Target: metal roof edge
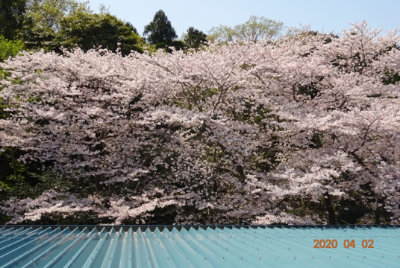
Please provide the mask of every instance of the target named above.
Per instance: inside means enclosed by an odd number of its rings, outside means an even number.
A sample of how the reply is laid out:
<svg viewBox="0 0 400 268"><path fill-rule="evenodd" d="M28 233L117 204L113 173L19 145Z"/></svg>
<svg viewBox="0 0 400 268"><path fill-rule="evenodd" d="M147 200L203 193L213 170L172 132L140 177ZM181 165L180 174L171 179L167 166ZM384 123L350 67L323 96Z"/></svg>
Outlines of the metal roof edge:
<svg viewBox="0 0 400 268"><path fill-rule="evenodd" d="M156 228L162 231L167 228L170 232L174 228L179 230L184 229L188 230L191 228L198 230L200 228L204 230L208 228L214 229L218 228L219 229L230 228L228 229L238 228L236 229L245 228L247 229L252 228L280 228L297 229L308 228L331 229L344 229L367 228L400 228L400 225L376 225L372 224L364 225L359 224L355 225L295 225L279 224L259 225L249 224L251 225L227 224L178 224L174 225L152 224L146 225L142 224L136 225L38 225L16 224L7 224L3 225L0 225L0 228L4 227L7 228L15 227L24 228L38 228L42 227L53 228L77 228L81 229L86 228L95 228L99 230L104 228L109 231L112 227L116 230L122 229L125 230L131 228L135 231L139 229L143 231L147 229L154 231Z"/></svg>

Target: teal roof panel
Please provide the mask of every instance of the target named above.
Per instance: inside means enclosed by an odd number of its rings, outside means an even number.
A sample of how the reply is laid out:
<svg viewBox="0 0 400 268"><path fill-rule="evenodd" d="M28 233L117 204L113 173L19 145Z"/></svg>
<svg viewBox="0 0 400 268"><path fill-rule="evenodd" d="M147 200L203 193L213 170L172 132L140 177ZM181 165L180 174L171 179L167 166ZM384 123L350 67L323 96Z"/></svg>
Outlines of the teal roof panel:
<svg viewBox="0 0 400 268"><path fill-rule="evenodd" d="M400 228L395 226L381 227L353 227L263 226L0 226L0 267L80 267L201 267L350 267L400 267Z"/></svg>

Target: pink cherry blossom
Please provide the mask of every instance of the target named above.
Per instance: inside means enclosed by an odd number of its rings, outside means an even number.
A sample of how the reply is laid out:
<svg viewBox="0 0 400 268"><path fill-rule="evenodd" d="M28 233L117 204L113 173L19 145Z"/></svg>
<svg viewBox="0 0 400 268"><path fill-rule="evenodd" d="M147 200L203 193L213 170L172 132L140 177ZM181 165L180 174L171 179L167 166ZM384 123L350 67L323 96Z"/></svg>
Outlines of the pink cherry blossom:
<svg viewBox="0 0 400 268"><path fill-rule="evenodd" d="M1 81L0 97L8 104L9 118L0 120L0 146L16 147L24 151L21 161L51 162L57 171L76 182L93 185L99 191L92 193L61 193L51 189L35 199L9 199L1 207L16 222L39 219L44 213L72 214L77 211L92 211L102 218L112 218L119 224L131 219L144 224L156 209L169 207L177 212L176 223L328 223L329 205L338 211L346 210L339 205L359 195L359 201L375 213L380 208L391 214L390 223L400 223L400 82L388 83L388 76L400 73L399 35L395 32L383 35L364 24L355 26L338 37L321 34L315 35L300 34L275 41L239 42L232 44L211 44L204 50L145 53L132 53L126 57L104 50L65 52L61 55L43 52L25 53L0 65L11 73L10 78ZM319 216L312 210L298 210L302 199L327 209ZM371 222L366 215L364 222Z"/></svg>

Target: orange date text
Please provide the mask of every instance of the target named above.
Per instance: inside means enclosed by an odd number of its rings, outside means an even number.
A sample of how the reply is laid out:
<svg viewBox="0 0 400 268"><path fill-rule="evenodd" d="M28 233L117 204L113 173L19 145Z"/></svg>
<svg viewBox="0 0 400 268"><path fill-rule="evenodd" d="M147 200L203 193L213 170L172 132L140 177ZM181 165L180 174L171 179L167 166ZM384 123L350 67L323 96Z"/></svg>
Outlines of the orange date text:
<svg viewBox="0 0 400 268"><path fill-rule="evenodd" d="M323 248L330 249L337 248L339 244L340 245L347 249L350 248L356 248L356 247L361 245L362 248L370 248L368 249L374 248L374 240L372 239L362 239L361 241L357 241L357 242L353 239L345 239L339 243L337 239L314 239L314 248L319 249Z"/></svg>

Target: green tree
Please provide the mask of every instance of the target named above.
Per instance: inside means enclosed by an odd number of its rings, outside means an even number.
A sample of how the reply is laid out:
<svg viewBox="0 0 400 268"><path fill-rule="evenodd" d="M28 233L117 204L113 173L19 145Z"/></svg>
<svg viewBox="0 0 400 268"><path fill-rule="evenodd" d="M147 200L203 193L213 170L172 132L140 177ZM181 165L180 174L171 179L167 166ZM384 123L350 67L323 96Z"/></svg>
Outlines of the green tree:
<svg viewBox="0 0 400 268"><path fill-rule="evenodd" d="M46 50L57 50L60 44L56 42L56 38L61 26L61 21L67 16L71 14L84 12L91 13L90 9L88 7L87 3L82 3L72 0L28 0L25 23L24 22L23 37L27 48L43 48Z"/></svg>
<svg viewBox="0 0 400 268"><path fill-rule="evenodd" d="M145 26L144 35L148 35L147 39L150 44L158 44L171 45L173 41L177 36L175 31L163 10L159 10L155 15L152 22Z"/></svg>
<svg viewBox="0 0 400 268"><path fill-rule="evenodd" d="M60 51L61 46L68 48L80 47L85 50L100 46L115 51L119 42L122 54L128 54L131 50L142 51L141 46L142 41L132 24L125 22L110 14L104 9L98 14L94 14L89 8L87 3L82 3L75 0L29 0L27 7L27 18L24 29L24 40L28 49L42 48L49 51Z"/></svg>
<svg viewBox="0 0 400 268"><path fill-rule="evenodd" d="M26 0L0 0L0 35L2 35L8 39L16 39L19 32L23 25L25 10L26 4Z"/></svg>
<svg viewBox="0 0 400 268"><path fill-rule="evenodd" d="M237 25L233 27L226 26L222 25L217 27L213 27L210 31L208 38L210 41L229 42L234 42L240 40L251 41L256 42L263 39L272 39L278 36L281 32L283 27L283 23L263 17L251 16L248 21L242 24Z"/></svg>
<svg viewBox="0 0 400 268"><path fill-rule="evenodd" d="M136 29L129 23L124 22L116 17L108 13L102 14L93 14L85 12L76 12L78 13L70 14L62 19L58 36L59 43L65 47L70 48L78 46L84 50L88 50L95 47L101 46L110 50L115 51L118 43L123 55L129 54L132 50L142 52L142 44L143 42L137 33Z"/></svg>
<svg viewBox="0 0 400 268"><path fill-rule="evenodd" d="M195 27L190 27L184 37L184 40L187 46L193 48L197 48L201 46L202 44L206 43L207 39L207 35L201 31L194 28Z"/></svg>
<svg viewBox="0 0 400 268"><path fill-rule="evenodd" d="M8 57L12 57L14 56L25 47L22 41L20 40L9 40L5 38L2 36L0 36L0 61L2 61L8 58ZM1 118L1 111L0 113L0 120ZM1 69L0 72L1 74Z"/></svg>

